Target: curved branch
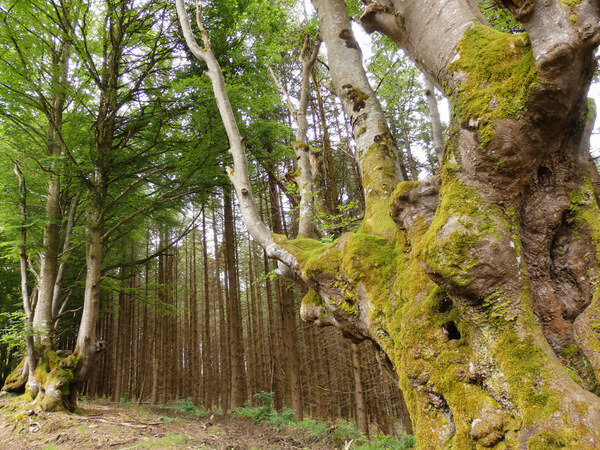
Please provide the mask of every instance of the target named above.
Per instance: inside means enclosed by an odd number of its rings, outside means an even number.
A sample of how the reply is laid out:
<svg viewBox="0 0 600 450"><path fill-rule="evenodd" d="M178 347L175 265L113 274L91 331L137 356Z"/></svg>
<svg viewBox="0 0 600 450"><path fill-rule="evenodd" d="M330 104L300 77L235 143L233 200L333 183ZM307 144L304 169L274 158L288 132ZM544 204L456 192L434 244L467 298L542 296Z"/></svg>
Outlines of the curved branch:
<svg viewBox="0 0 600 450"><path fill-rule="evenodd" d="M577 97L578 93L574 91L572 80L580 78L586 71L594 50L600 43L600 3L596 0L582 0L575 2L565 2L560 0L542 1L525 0L521 2L513 2L509 0L501 0L502 3L524 27L531 42L531 47L536 66L544 79L556 85L556 89L566 100L570 97Z"/></svg>
<svg viewBox="0 0 600 450"><path fill-rule="evenodd" d="M404 49L419 69L429 75L436 86L440 88L447 79L446 67L455 58L457 45L462 40L464 32L476 23L488 23L476 4L468 0L430 0L425 8L422 2L414 0L391 0L384 3L385 0L380 3L372 3L368 5L360 21L367 33L378 32L387 36L395 43Z"/></svg>
<svg viewBox="0 0 600 450"><path fill-rule="evenodd" d="M189 48L196 57L206 63L208 70L204 73L211 81L216 101L230 144L230 149L234 162L234 168L227 168L228 175L235 189L244 222L253 238L266 252L269 257L279 260L292 270L297 270L298 262L294 256L274 241L273 235L261 219L252 193L248 171L246 156L242 138L226 91L225 83L221 69L208 44L208 39L204 38L205 50L201 49L193 35L183 0L176 0L177 11L184 37ZM201 18L197 12L197 20L202 24ZM203 25L200 30L204 30Z"/></svg>

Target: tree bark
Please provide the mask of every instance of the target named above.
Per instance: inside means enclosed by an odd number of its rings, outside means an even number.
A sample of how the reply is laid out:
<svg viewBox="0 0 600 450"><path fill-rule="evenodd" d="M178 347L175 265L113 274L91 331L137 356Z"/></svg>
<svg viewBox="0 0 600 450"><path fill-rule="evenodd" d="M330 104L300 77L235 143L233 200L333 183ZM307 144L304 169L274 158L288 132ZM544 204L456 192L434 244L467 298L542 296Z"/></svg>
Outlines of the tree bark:
<svg viewBox="0 0 600 450"><path fill-rule="evenodd" d="M384 352L387 365L393 366L406 397L418 443L423 448L460 448L504 446L508 448L600 447L600 399L596 394L600 377L600 292L595 288L600 272L599 210L589 172L589 129L595 113L585 100L593 71L593 52L600 42L600 7L596 0L585 0L569 5L561 1L505 3L526 30L527 35L506 35L488 26L475 3L465 0L431 0L426 7L414 0L369 4L361 21L369 31L380 31L399 44L450 99L453 115L439 178L396 185L395 162L383 132L358 131L362 121L377 116L367 105L374 97L360 77L348 84L360 57L342 1L315 0L334 78L334 88L339 92L355 131L366 201L364 226L356 233L347 233L330 246L308 239L293 241L277 238L278 252L267 252L288 266L288 276L312 288L303 300L302 318L320 325L335 325L354 340L372 339ZM384 148L361 142L377 137L385 142ZM248 227L257 227L244 215ZM270 241L256 239L265 248Z"/></svg>
<svg viewBox="0 0 600 450"><path fill-rule="evenodd" d="M357 147L357 158L364 191L366 213L363 227L376 231L381 223L387 220L385 211L388 198L402 177L399 164L395 156L395 146L385 116L366 75L362 62L362 53L352 31L345 3L341 0L314 0L313 4L318 12L320 35L327 47L328 62L331 69L333 89L340 99L352 126L352 131Z"/></svg>
<svg viewBox="0 0 600 450"><path fill-rule="evenodd" d="M439 112L438 104L433 84L428 77L425 77L425 87L426 85L425 95L427 102L431 120L433 142L435 154L440 164L442 160L443 150L443 130Z"/></svg>
<svg viewBox="0 0 600 450"><path fill-rule="evenodd" d="M203 394L206 401L206 405L209 409L213 403L213 397L214 393L213 388L214 373L213 368L213 358L210 334L210 313L211 309L209 289L210 289L209 281L208 252L206 234L206 218L205 207L203 204L202 223L203 266L204 280L204 326L202 332L203 338L202 347L203 351L202 354L204 371L203 376L203 386L204 390ZM198 332L197 328L197 324L194 323L192 328L193 340L195 347L194 351L198 351L197 336ZM197 307L194 303L193 308Z"/></svg>
<svg viewBox="0 0 600 450"><path fill-rule="evenodd" d="M339 198L333 162L333 158L330 138L325 111L315 68L311 70L311 76L315 90L318 109L318 114L322 130L322 153L321 158L315 157L313 162L313 158L311 153L311 163L313 166L313 172L317 172L317 167L322 167L322 186L317 185L317 190L320 186L324 192L319 196L324 197L324 212L331 214L337 211Z"/></svg>
<svg viewBox="0 0 600 450"><path fill-rule="evenodd" d="M227 309L229 325L231 356L231 403L230 407L235 407L242 406L246 398L246 377L244 363L244 354L243 331L236 265L235 254L235 237L233 211L231 198L229 193L225 190L224 195L224 225L225 229L224 238L225 263L227 272Z"/></svg>
<svg viewBox="0 0 600 450"><path fill-rule="evenodd" d="M353 343L351 344L352 356L352 363L354 383L354 392L356 411L356 422L357 426L365 435L369 436L369 427L364 395L363 388L362 369L359 344Z"/></svg>

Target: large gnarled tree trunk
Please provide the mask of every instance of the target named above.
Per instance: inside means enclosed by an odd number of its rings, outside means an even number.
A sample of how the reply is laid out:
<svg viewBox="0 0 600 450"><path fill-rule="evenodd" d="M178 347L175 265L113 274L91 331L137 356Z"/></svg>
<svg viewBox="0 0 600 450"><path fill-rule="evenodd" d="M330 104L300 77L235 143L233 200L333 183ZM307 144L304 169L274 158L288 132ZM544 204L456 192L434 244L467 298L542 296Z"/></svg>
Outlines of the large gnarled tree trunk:
<svg viewBox="0 0 600 450"><path fill-rule="evenodd" d="M353 340L372 339L383 351L396 371L407 401L419 445L423 448L460 448L505 446L509 448L600 448L600 292L597 287L600 258L600 213L590 176L597 174L589 162L589 136L595 113L585 99L595 64L592 53L600 41L600 6L596 0L505 2L528 32L517 36L498 32L487 25L476 4L468 0L393 1L369 4L361 22L369 32L381 31L404 48L416 63L449 98L454 113L438 179L400 184L391 192L395 174L385 127L373 135L368 127L378 110L368 107L374 96L357 76L347 50L356 48L342 0L315 0L335 85L354 126L367 202L364 226L328 245L309 239L288 240L272 235L258 222L244 166L243 147L204 31L205 49L196 48L195 54L206 62L229 135L236 164L232 178L249 230L270 256L280 260L281 273L312 288L303 301L303 317L318 324L339 326ZM185 34L194 52L194 43L180 0L177 0Z"/></svg>

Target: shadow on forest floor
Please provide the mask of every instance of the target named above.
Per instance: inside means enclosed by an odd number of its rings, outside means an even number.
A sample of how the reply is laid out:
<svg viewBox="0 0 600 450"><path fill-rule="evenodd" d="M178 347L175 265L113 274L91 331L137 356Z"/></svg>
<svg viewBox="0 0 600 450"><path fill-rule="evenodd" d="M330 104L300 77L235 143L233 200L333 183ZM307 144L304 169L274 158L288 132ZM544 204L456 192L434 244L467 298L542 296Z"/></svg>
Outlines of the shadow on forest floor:
<svg viewBox="0 0 600 450"><path fill-rule="evenodd" d="M126 449L135 448L220 448L235 449L258 448L333 448L338 447L357 448L391 448L380 440L372 443L363 441L356 447L351 435L346 439L331 427L322 434L293 426L277 425L267 422L256 423L252 418L233 413L223 414L185 412L179 405L169 406L118 404L102 400L89 401L84 399L79 402L84 414L49 413L27 416L18 427L5 411L0 426L0 449L45 449L104 448ZM405 448L404 446L390 445L396 448Z"/></svg>

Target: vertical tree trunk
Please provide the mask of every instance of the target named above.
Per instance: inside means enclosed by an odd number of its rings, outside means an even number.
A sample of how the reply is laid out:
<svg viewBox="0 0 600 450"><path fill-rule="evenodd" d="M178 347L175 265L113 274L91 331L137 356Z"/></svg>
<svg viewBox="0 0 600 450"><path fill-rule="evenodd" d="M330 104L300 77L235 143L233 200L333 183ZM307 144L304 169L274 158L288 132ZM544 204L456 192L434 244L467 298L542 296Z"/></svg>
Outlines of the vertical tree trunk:
<svg viewBox="0 0 600 450"><path fill-rule="evenodd" d="M248 369L248 379L249 395L259 392L259 377L258 373L259 369L259 352L260 342L258 338L259 331L258 327L258 323L256 315L256 296L255 291L256 289L252 253L252 244L250 238L248 241L248 260L247 293L247 304L248 340L249 352L247 353Z"/></svg>
<svg viewBox="0 0 600 450"><path fill-rule="evenodd" d="M111 343L112 353L115 357L114 368L114 384L112 396L112 401L116 402L120 401L122 393L122 387L124 352L125 346L123 342L125 338L124 333L124 325L123 327L125 313L124 308L125 307L124 294L122 289L118 294L117 307L113 309L113 328L112 332L113 338Z"/></svg>
<svg viewBox="0 0 600 450"><path fill-rule="evenodd" d="M291 287L288 290L281 280L277 279L275 284L280 316L281 330L281 335L285 353L286 373L288 378L289 386L290 405L296 412L297 417L301 419L303 416L299 367L298 357L296 345L296 334L294 317L295 311ZM281 220L282 215L279 206L279 195L277 194L276 185L273 175L269 173L269 184L271 220L274 234L282 234L283 230Z"/></svg>
<svg viewBox="0 0 600 450"><path fill-rule="evenodd" d="M410 180L414 181L418 181L418 172L415 159L413 157L411 145L410 140L408 133L406 121L403 115L400 119L400 126L402 134L404 146L406 153L407 158L410 171ZM404 112L400 113L404 114Z"/></svg>
<svg viewBox="0 0 600 450"><path fill-rule="evenodd" d="M220 359L219 357L220 379L220 404L222 409L226 410L230 408L231 389L230 390L231 358L231 353L228 329L228 319L225 313L225 299L223 295L221 280L221 263L224 259L224 247L219 247L216 214L214 208L212 212L213 235L216 261L215 268L215 278L218 304L219 306L219 338L220 342L219 349Z"/></svg>
<svg viewBox="0 0 600 450"><path fill-rule="evenodd" d="M355 343L351 343L352 363L354 383L354 394L356 409L356 425L365 435L369 436L369 430L367 414L363 389L362 369L360 351L359 345Z"/></svg>
<svg viewBox="0 0 600 450"><path fill-rule="evenodd" d="M52 302L58 266L59 238L61 214L59 201L60 189L59 178L56 174L52 175L48 184L48 195L45 206L47 223L44 228L44 236L43 240L44 250L41 261L38 301L33 319L33 325L36 332L36 342L50 349L53 349L53 319ZM51 155L59 154L52 151Z"/></svg>
<svg viewBox="0 0 600 450"><path fill-rule="evenodd" d="M435 89L429 77L425 76L425 83L426 87L425 94L431 119L432 133L434 148L435 153L440 164L442 160L443 146L443 129L440 117L438 105L435 93Z"/></svg>
<svg viewBox="0 0 600 450"><path fill-rule="evenodd" d="M90 201L86 230L87 237L86 254L86 279L83 310L74 353L80 358L77 376L79 384L85 382L93 369L94 362L97 354L104 347L97 341L96 329L100 308L100 283L102 276L102 263L103 251L102 232L104 219L101 209L101 200L104 194L95 192ZM99 185L103 185L102 176L99 172L97 176ZM71 393L75 396L76 392Z"/></svg>
<svg viewBox="0 0 600 450"><path fill-rule="evenodd" d="M205 403L206 407L210 408L213 403L213 359L210 333L211 329L210 322L210 315L211 309L209 285L209 265L206 232L206 216L205 207L203 204L202 211L202 234L203 256L204 292L204 326L202 331L203 337L202 347L203 351L203 355L204 375L203 384ZM197 337L198 330L196 325L194 332Z"/></svg>
<svg viewBox="0 0 600 450"><path fill-rule="evenodd" d="M153 308L153 336L152 347L153 351L152 364L152 379L151 402L155 404L159 402L160 382L160 367L162 364L162 345L163 341L162 330L162 319L159 315L158 308ZM156 266L155 277L155 283L160 284L156 292L157 298L160 298L160 285L163 277L162 272L163 262L162 264L163 255L159 255Z"/></svg>
<svg viewBox="0 0 600 450"><path fill-rule="evenodd" d="M318 108L318 114L321 122L322 134L322 165L323 169L324 191L325 202L327 209L330 213L334 213L337 209L338 203L339 202L337 185L333 161L333 155L324 106L319 84L318 83L316 71L314 66L311 74L315 90Z"/></svg>
<svg viewBox="0 0 600 450"><path fill-rule="evenodd" d="M274 393L274 405L276 409L281 409L282 405L282 394L281 390L282 382L280 375L279 366L280 365L279 358L281 354L279 338L277 332L278 319L275 313L275 307L273 299L273 294L272 285L269 276L271 269L266 254L264 254L264 273L266 277L267 315L270 347L269 366L271 377L271 381L269 385L269 390Z"/></svg>
<svg viewBox="0 0 600 450"><path fill-rule="evenodd" d="M227 298L229 325L229 330L231 337L231 401L230 408L242 406L246 398L246 387L244 361L243 327L241 313L235 256L235 234L232 202L229 192L225 191L224 200L224 224L225 230L224 239L227 276Z"/></svg>

